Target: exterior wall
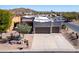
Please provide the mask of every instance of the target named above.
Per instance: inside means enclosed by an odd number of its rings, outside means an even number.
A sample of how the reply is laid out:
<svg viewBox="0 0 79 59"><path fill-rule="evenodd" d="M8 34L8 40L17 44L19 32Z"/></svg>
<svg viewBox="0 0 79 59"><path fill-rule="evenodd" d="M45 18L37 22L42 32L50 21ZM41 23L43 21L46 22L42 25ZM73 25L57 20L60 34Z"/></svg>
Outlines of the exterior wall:
<svg viewBox="0 0 79 59"><path fill-rule="evenodd" d="M50 27L51 26L51 22L35 22L34 20L34 27Z"/></svg>
<svg viewBox="0 0 79 59"><path fill-rule="evenodd" d="M7 31L7 32L11 32L13 30L15 22L16 23L21 22L21 17L20 16L16 16L14 17L13 17L11 26L10 27Z"/></svg>
<svg viewBox="0 0 79 59"><path fill-rule="evenodd" d="M20 22L21 22L21 17L19 16L17 16L12 19L15 23Z"/></svg>

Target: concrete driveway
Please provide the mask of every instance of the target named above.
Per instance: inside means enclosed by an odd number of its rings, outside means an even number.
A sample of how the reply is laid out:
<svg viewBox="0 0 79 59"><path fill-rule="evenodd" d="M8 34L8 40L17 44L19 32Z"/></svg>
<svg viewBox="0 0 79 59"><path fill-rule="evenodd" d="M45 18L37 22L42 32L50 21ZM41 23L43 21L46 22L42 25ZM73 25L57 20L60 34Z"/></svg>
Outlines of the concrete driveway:
<svg viewBox="0 0 79 59"><path fill-rule="evenodd" d="M51 34L34 34L34 36L32 44L32 49L31 47L32 51L71 51L75 50L73 46L63 37L61 33L57 34L59 33L53 33Z"/></svg>

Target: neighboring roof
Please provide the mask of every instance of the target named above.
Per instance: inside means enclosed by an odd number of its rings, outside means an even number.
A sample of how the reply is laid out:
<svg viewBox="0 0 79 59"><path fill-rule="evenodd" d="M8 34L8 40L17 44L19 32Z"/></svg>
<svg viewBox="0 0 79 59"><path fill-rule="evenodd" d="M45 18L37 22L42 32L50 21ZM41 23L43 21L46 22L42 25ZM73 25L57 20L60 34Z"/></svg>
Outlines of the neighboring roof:
<svg viewBox="0 0 79 59"><path fill-rule="evenodd" d="M27 22L31 21L32 22L33 21L35 17L33 16L23 16L22 18L22 22Z"/></svg>
<svg viewBox="0 0 79 59"><path fill-rule="evenodd" d="M34 18L37 19L48 20L48 18L46 17L41 16Z"/></svg>
<svg viewBox="0 0 79 59"><path fill-rule="evenodd" d="M33 18L35 16L24 16L22 17L29 18Z"/></svg>
<svg viewBox="0 0 79 59"><path fill-rule="evenodd" d="M55 18L54 16L54 21L63 21L61 22L66 21L63 19L66 19L62 16L56 16Z"/></svg>

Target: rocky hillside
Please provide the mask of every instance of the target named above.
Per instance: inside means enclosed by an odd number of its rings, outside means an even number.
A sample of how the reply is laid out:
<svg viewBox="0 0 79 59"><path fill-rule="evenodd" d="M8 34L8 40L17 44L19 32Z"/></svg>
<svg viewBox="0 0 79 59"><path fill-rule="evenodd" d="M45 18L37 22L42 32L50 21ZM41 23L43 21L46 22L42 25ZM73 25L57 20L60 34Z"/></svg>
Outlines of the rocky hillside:
<svg viewBox="0 0 79 59"><path fill-rule="evenodd" d="M35 11L31 9L21 8L18 8L14 9L10 9L9 11L14 14L17 15L24 15L28 13L32 13L35 12Z"/></svg>

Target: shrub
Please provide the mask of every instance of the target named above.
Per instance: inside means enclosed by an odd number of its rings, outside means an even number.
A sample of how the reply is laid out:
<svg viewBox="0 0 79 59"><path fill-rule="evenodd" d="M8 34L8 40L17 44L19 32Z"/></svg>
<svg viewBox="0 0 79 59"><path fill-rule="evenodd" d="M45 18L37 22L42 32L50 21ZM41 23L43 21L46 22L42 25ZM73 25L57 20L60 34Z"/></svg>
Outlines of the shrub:
<svg viewBox="0 0 79 59"><path fill-rule="evenodd" d="M66 29L66 25L64 23L62 26L62 29Z"/></svg>
<svg viewBox="0 0 79 59"><path fill-rule="evenodd" d="M17 27L17 31L21 33L30 33L32 28L32 26L30 26L27 24L18 24Z"/></svg>

